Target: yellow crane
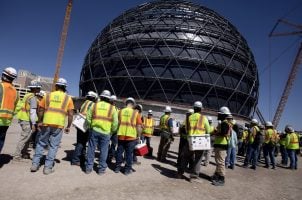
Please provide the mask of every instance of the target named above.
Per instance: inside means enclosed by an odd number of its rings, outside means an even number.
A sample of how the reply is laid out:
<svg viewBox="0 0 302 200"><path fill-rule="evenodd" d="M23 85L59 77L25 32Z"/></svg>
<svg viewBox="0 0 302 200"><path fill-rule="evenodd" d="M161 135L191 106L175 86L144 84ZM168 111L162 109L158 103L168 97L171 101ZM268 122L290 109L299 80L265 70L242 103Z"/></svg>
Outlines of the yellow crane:
<svg viewBox="0 0 302 200"><path fill-rule="evenodd" d="M70 19L72 7L72 0L68 0L68 3L66 9L64 20L64 22L61 34L60 42L58 51L57 55L56 64L56 68L54 77L53 81L52 90L53 92L55 89L55 84L59 77L60 69L61 68L64 51L66 41Z"/></svg>

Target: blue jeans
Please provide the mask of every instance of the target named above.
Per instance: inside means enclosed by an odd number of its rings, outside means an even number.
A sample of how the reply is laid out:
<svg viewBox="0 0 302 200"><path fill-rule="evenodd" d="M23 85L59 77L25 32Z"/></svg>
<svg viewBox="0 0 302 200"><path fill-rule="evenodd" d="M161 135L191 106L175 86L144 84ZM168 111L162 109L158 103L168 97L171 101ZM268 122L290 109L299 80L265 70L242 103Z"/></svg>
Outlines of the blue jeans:
<svg viewBox="0 0 302 200"><path fill-rule="evenodd" d="M227 154L225 161L225 164L226 168L228 166L234 167L236 159L236 147L228 147Z"/></svg>
<svg viewBox="0 0 302 200"><path fill-rule="evenodd" d="M0 154L4 145L5 140L7 131L9 127L10 126L0 126Z"/></svg>
<svg viewBox="0 0 302 200"><path fill-rule="evenodd" d="M265 159L265 163L267 167L270 165L269 160L270 157L270 161L273 167L275 167L275 158L274 154L275 150L275 146L269 144L265 144L263 147L263 151Z"/></svg>
<svg viewBox="0 0 302 200"><path fill-rule="evenodd" d="M132 170L133 156L134 149L136 144L137 144L137 140L133 140L129 141L125 140L118 140L117 157L116 164L116 168L119 169L121 168L121 165L123 161L123 154L125 150L125 159L126 163L125 166L125 171L126 171L130 172L128 171Z"/></svg>
<svg viewBox="0 0 302 200"><path fill-rule="evenodd" d="M282 159L281 164L286 165L288 165L288 154L286 149L284 145L280 145L280 150Z"/></svg>
<svg viewBox="0 0 302 200"><path fill-rule="evenodd" d="M107 167L106 159L107 161L108 151L109 147L110 135L100 133L93 130L90 130L89 132L88 147L87 154L86 171L92 171L94 162L96 145L98 145L98 149L100 150L98 172L105 172L105 171Z"/></svg>
<svg viewBox="0 0 302 200"><path fill-rule="evenodd" d="M244 165L247 166L251 161L252 166L255 167L256 167L258 159L258 152L259 146L251 144L248 144L247 154L245 159L244 161Z"/></svg>
<svg viewBox="0 0 302 200"><path fill-rule="evenodd" d="M296 150L291 149L287 149L287 152L290 159L290 168L293 169L297 169L297 165L298 161Z"/></svg>
<svg viewBox="0 0 302 200"><path fill-rule="evenodd" d="M39 134L38 142L35 151L35 155L33 156L32 165L37 166L41 165L40 164L40 160L43 155L44 148L49 147L48 153L46 157L45 164L45 168L47 168L51 169L54 165L54 160L56 156L58 148L60 144L62 137L63 132L62 128L57 128L51 127L47 126L49 127L43 127L40 133Z"/></svg>
<svg viewBox="0 0 302 200"><path fill-rule="evenodd" d="M84 132L79 129L77 129L77 141L73 155L71 163L74 164L80 163L84 160L86 153L86 145L88 140L89 132Z"/></svg>

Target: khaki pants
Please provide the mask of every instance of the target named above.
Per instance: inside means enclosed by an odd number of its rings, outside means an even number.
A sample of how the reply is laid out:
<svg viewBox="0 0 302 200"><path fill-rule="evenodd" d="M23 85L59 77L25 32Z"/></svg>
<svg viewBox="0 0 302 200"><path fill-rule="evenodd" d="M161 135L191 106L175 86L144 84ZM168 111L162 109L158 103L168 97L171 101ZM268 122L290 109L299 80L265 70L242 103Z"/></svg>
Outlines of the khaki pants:
<svg viewBox="0 0 302 200"><path fill-rule="evenodd" d="M22 132L21 133L20 138L17 145L15 153L12 155L15 157L21 157L22 155L27 153L27 150L29 145L29 141L31 137L32 133L30 123L23 122L19 125L21 125Z"/></svg>
<svg viewBox="0 0 302 200"><path fill-rule="evenodd" d="M225 162L226 154L226 150L221 148L214 148L215 155L216 169L215 173L221 176L225 176Z"/></svg>

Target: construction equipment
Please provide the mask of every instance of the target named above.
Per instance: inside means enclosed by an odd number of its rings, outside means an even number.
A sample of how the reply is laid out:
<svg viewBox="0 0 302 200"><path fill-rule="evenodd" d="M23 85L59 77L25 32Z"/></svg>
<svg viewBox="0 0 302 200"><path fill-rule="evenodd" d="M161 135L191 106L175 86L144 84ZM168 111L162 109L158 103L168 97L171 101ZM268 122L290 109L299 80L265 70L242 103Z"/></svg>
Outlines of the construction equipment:
<svg viewBox="0 0 302 200"><path fill-rule="evenodd" d="M290 92L292 88L298 72L299 66L302 62L302 42L301 44L293 64L286 84L280 100L275 114L273 119L273 123L275 127L277 127L287 102ZM298 35L302 35L302 25L292 23L286 20L282 19L280 19L273 28L269 35L270 39L272 37L281 36ZM280 23L293 27L298 30L296 30L291 32L275 33L275 31L277 27Z"/></svg>
<svg viewBox="0 0 302 200"><path fill-rule="evenodd" d="M53 92L55 89L55 85L59 77L60 70L62 62L64 51L66 41L70 19L72 7L72 0L68 0L68 3L66 9L64 20L64 22L61 34L60 42L58 51L57 56L56 65L56 69L53 81L52 90Z"/></svg>

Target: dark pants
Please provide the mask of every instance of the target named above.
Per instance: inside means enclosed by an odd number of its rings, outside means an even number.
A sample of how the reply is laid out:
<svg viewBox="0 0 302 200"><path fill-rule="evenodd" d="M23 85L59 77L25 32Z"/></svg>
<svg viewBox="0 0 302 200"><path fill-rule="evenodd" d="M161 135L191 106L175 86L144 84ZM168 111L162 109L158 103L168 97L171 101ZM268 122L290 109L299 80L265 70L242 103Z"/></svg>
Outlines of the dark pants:
<svg viewBox="0 0 302 200"><path fill-rule="evenodd" d="M287 149L288 156L290 160L290 169L297 169L298 158L297 155L297 150L289 149Z"/></svg>
<svg viewBox="0 0 302 200"><path fill-rule="evenodd" d="M256 167L258 159L258 154L259 146L257 145L249 144L248 147L246 157L244 161L244 165L247 166L251 161L252 166L255 167Z"/></svg>
<svg viewBox="0 0 302 200"><path fill-rule="evenodd" d="M274 168L275 166L275 159L274 154L275 150L275 146L268 144L264 144L263 149L263 151L265 159L265 163L267 167L270 165L270 164L271 163ZM269 159L270 161L270 162L269 164Z"/></svg>
<svg viewBox="0 0 302 200"><path fill-rule="evenodd" d="M117 156L116 161L116 169L118 169L120 170L123 160L123 154L125 151L125 162L126 160L125 168L125 172L130 172L128 171L132 170L133 154L134 149L136 144L137 144L137 140L133 140L129 141L125 140L118 140Z"/></svg>
<svg viewBox="0 0 302 200"><path fill-rule="evenodd" d="M0 154L4 145L7 131L9 127L10 126L0 126Z"/></svg>
<svg viewBox="0 0 302 200"><path fill-rule="evenodd" d="M287 167L288 163L288 154L286 149L284 145L280 145L280 150L282 159L281 163L282 165L286 165Z"/></svg>
<svg viewBox="0 0 302 200"><path fill-rule="evenodd" d="M180 137L180 140L178 150L177 167L178 166L180 166L181 159L183 147L188 143L187 139L186 139L182 137Z"/></svg>
<svg viewBox="0 0 302 200"><path fill-rule="evenodd" d="M113 134L110 139L111 143L109 149L108 157L107 159L110 163L113 157L114 158L116 159L116 155L117 151L116 150L118 142L118 138L117 134Z"/></svg>
<svg viewBox="0 0 302 200"><path fill-rule="evenodd" d="M86 150L86 145L88 141L89 132L84 132L79 129L77 129L77 141L73 155L71 163L73 164L80 163L84 164L85 160Z"/></svg>
<svg viewBox="0 0 302 200"><path fill-rule="evenodd" d="M161 135L160 143L159 145L157 159L160 161L164 161L166 160L166 156L171 144L172 140L172 135L171 137L170 133L166 132L162 132Z"/></svg>
<svg viewBox="0 0 302 200"><path fill-rule="evenodd" d="M239 148L239 143L238 146L238 155L241 156L245 156L247 149L247 144L244 140Z"/></svg>

